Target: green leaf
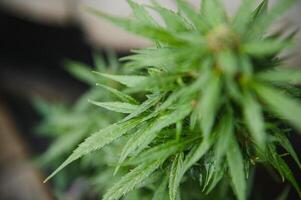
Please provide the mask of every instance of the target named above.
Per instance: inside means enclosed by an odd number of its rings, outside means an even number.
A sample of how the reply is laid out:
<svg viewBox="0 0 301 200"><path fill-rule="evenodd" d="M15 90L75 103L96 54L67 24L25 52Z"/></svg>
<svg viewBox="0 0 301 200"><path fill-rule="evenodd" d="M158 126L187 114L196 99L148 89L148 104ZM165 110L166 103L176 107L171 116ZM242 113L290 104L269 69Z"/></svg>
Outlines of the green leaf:
<svg viewBox="0 0 301 200"><path fill-rule="evenodd" d="M300 103L296 100L285 94L277 89L261 84L256 84L255 89L258 94L267 105L270 109L273 112L289 122L301 132L301 125L300 121L301 117L301 107Z"/></svg>
<svg viewBox="0 0 301 200"><path fill-rule="evenodd" d="M160 6L160 5L156 3L152 6L149 7L151 8L157 12L158 12L165 22L166 28L172 31L179 32L187 31L189 28L187 23L184 19L184 18L180 16L180 15L173 11Z"/></svg>
<svg viewBox="0 0 301 200"><path fill-rule="evenodd" d="M254 0L243 0L239 9L235 16L234 20L233 25L235 29L238 33L244 33L248 28L249 22L251 21L252 17L252 7L254 3Z"/></svg>
<svg viewBox="0 0 301 200"><path fill-rule="evenodd" d="M93 52L93 56L92 54L94 64L96 67L97 71L101 72L106 70L106 64L104 60L104 59L101 54L97 52Z"/></svg>
<svg viewBox="0 0 301 200"><path fill-rule="evenodd" d="M221 82L219 77L212 74L211 79L208 83L208 84L204 89L202 96L203 97L201 101L199 114L200 116L200 121L203 134L207 138L211 132L216 117L216 113L218 110L220 100L220 96Z"/></svg>
<svg viewBox="0 0 301 200"><path fill-rule="evenodd" d="M152 198L152 200L164 200L168 199L166 192L167 182L168 184L168 178L166 177L164 177L162 182L160 184L158 188L156 189Z"/></svg>
<svg viewBox="0 0 301 200"><path fill-rule="evenodd" d="M132 113L123 119L122 121L126 121L134 118L138 116L148 110L153 106L159 102L159 100L164 96L160 94L151 94L153 95L149 95L147 100L145 101L140 105L139 106L136 111Z"/></svg>
<svg viewBox="0 0 301 200"><path fill-rule="evenodd" d="M180 108L173 112L169 114L167 114L157 118L154 122L145 128L141 130L138 130L134 137L131 138L127 143L123 149L120 159L120 163L131 153L135 151L138 153L145 148L154 140L157 135L157 133L161 131L162 129L171 125L174 124L180 120L184 119L187 115L189 115L191 109L186 106L182 106L184 107Z"/></svg>
<svg viewBox="0 0 301 200"><path fill-rule="evenodd" d="M277 140L278 138L279 143L292 157L295 161L301 170L301 164L297 154L294 149L287 137L283 134L285 133L277 132L276 135Z"/></svg>
<svg viewBox="0 0 301 200"><path fill-rule="evenodd" d="M281 176L282 176L283 180L284 178L291 182L291 183L295 188L299 195L300 198L301 196L301 191L297 181L296 180L294 176L294 175L289 167L286 163L280 156L276 151L275 146L271 145L269 145L268 152L266 152L265 156L268 162L273 165L275 169L277 169Z"/></svg>
<svg viewBox="0 0 301 200"><path fill-rule="evenodd" d="M123 113L132 113L136 111L139 107L138 105L130 104L131 103L117 102L100 102L89 100L89 102L97 106L99 106L106 109L116 112Z"/></svg>
<svg viewBox="0 0 301 200"><path fill-rule="evenodd" d="M197 13L196 12L192 7L192 6L188 4L185 0L176 0L177 4L179 10L183 12L186 16L193 24L197 30L203 33L207 31L208 30L208 26L204 21L202 17Z"/></svg>
<svg viewBox="0 0 301 200"><path fill-rule="evenodd" d="M133 169L133 170L120 179L116 184L107 191L103 197L103 200L116 200L120 199L123 195L129 192L134 189L134 188L140 184L152 174L165 160L166 159L159 159L153 162L146 162Z"/></svg>
<svg viewBox="0 0 301 200"><path fill-rule="evenodd" d="M153 26L157 26L157 24L155 20L151 17L143 5L138 4L131 0L127 0L129 5L130 5L137 20L138 20L144 24L153 25Z"/></svg>
<svg viewBox="0 0 301 200"><path fill-rule="evenodd" d="M301 83L301 70L295 69L287 69L279 67L275 69L262 72L257 75L258 78L265 81L284 83L293 84L297 84Z"/></svg>
<svg viewBox="0 0 301 200"><path fill-rule="evenodd" d="M138 101L137 101L132 97L126 94L125 93L115 89L115 88L110 87L105 85L99 84L97 83L96 85L101 87L109 91L114 94L117 98L124 102L134 104L138 104Z"/></svg>
<svg viewBox="0 0 301 200"><path fill-rule="evenodd" d="M242 104L243 104L243 109L244 119L249 130L256 143L259 147L263 149L265 148L266 140L266 135L264 125L264 120L263 115L260 104L257 101L252 95L250 92L245 91L245 92Z"/></svg>
<svg viewBox="0 0 301 200"><path fill-rule="evenodd" d="M66 61L65 61L64 65L69 73L70 73L78 79L90 85L94 85L96 80L94 75L91 70L88 66L82 63L74 61L68 60Z"/></svg>
<svg viewBox="0 0 301 200"><path fill-rule="evenodd" d="M199 144L192 149L190 151L186 157L184 163L184 169L183 171L185 172L199 160L205 155L211 146L212 144L212 142L209 137L209 139L203 139L200 144Z"/></svg>
<svg viewBox="0 0 301 200"><path fill-rule="evenodd" d="M93 72L96 74L104 77L115 81L120 83L128 87L134 87L138 85L142 82L146 80L146 78L145 76L129 75L114 75L102 73L97 72Z"/></svg>
<svg viewBox="0 0 301 200"><path fill-rule="evenodd" d="M169 194L170 200L177 200L177 196L179 196L179 187L181 180L183 172L183 157L184 157L183 153L178 153L180 154L177 154L173 162L170 170L169 181Z"/></svg>
<svg viewBox="0 0 301 200"><path fill-rule="evenodd" d="M136 156L131 158L123 163L125 164L123 165L135 165L146 162L150 162L154 161L160 157L160 158L164 158L166 159L171 156L177 153L182 151L186 148L192 143L198 140L200 138L198 137L192 137L188 138L182 138L182 139L178 141L176 140L172 140L155 146L151 148L147 149Z"/></svg>
<svg viewBox="0 0 301 200"><path fill-rule="evenodd" d="M201 14L204 19L210 26L215 27L225 22L226 16L223 8L219 1L220 0L203 0L201 6Z"/></svg>
<svg viewBox="0 0 301 200"><path fill-rule="evenodd" d="M230 146L228 150L227 151L227 161L232 182L235 194L239 200L246 200L246 180L244 170L244 164L243 157L240 151L239 145L238 145L234 136L232 136L230 142Z"/></svg>
<svg viewBox="0 0 301 200"><path fill-rule="evenodd" d="M47 178L44 182L48 181L51 178L55 175L65 167L74 161L87 154L91 152L95 151L112 142L126 133L130 130L135 127L139 124L141 119L133 119L131 120L126 122L113 124L93 134L87 138L86 138L84 142L81 143L65 161L49 176Z"/></svg>
<svg viewBox="0 0 301 200"><path fill-rule="evenodd" d="M253 20L257 21L255 20L260 17L261 17L261 16L266 14L268 9L268 0L262 0L262 1L253 12Z"/></svg>
<svg viewBox="0 0 301 200"><path fill-rule="evenodd" d="M100 11L90 7L85 7L85 10L95 15L103 18L109 21L110 21L116 25L125 29L126 30L151 39L171 44L172 45L179 45L183 44L183 41L179 40L175 35L162 28L157 26L153 26L142 23L136 20L131 20L118 17L111 16L103 13Z"/></svg>
<svg viewBox="0 0 301 200"><path fill-rule="evenodd" d="M295 3L296 3L296 0L280 0L276 5L272 7L270 11L266 14L258 15L257 13L257 20L249 27L250 33L249 37L252 39L257 39L261 37L274 21L275 21L281 16ZM264 8L264 4L262 7Z"/></svg>
<svg viewBox="0 0 301 200"><path fill-rule="evenodd" d="M222 160L222 159L225 155L227 151L228 150L232 135L235 133L233 132L234 128L233 125L234 123L232 111L230 113L230 110L228 108L225 114L224 114L216 131L217 137L217 142L215 146L215 157L216 165L218 166L221 164Z"/></svg>
<svg viewBox="0 0 301 200"><path fill-rule="evenodd" d="M257 42L253 41L248 43L243 44L242 47L241 46L243 52L252 56L261 57L268 56L272 55L277 54L284 49L290 46L291 44L288 42L281 41L279 40L268 39L261 41Z"/></svg>

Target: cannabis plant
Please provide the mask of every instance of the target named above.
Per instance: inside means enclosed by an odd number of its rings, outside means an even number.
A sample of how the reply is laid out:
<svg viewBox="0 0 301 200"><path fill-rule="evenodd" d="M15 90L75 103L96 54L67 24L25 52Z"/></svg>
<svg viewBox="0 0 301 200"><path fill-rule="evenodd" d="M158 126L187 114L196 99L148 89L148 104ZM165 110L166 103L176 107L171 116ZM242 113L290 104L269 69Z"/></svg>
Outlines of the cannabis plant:
<svg viewBox="0 0 301 200"><path fill-rule="evenodd" d="M141 199L207 199L225 199L221 192L214 192L230 184L237 199L242 200L247 199L247 184L250 172L258 164L273 167L283 179L289 181L294 187L301 197L301 192L292 172L279 152L279 147L285 148L301 169L301 164L289 141L287 135L294 130L301 132L300 88L296 85L301 81L301 70L284 67L285 60L281 53L291 46L294 33L288 34L283 31L268 34L268 28L296 1L292 0L281 1L269 10L267 8L268 0L263 0L256 8L254 0L243 0L235 16L228 16L219 0L202 0L200 11L196 11L185 1L177 0L178 11L174 12L155 2L151 5L141 5L129 0L134 15L131 20L107 15L91 8L86 8L89 12L106 19L129 31L154 41L152 47L137 50L133 50L133 54L122 59L130 75L115 74L96 72L100 80L111 80L119 84L119 94L128 97L118 101L92 102L96 105L112 111L127 114L124 118L94 133L85 139L73 152L47 179L52 177L69 164L90 153L108 146L121 139L125 141L119 152L119 159L114 163L116 175L121 170L127 169L128 173L118 180L103 196L103 200L118 200L134 189L143 190L145 195ZM165 24L158 23L149 13L149 9L158 12ZM148 196L150 190L152 198Z"/></svg>

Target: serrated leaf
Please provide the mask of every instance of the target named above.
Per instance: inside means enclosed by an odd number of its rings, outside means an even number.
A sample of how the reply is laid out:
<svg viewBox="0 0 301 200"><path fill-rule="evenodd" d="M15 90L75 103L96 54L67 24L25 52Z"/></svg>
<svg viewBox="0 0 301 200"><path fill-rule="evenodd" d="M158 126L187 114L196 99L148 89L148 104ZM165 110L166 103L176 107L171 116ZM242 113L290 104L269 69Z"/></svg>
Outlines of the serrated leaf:
<svg viewBox="0 0 301 200"><path fill-rule="evenodd" d="M301 107L300 103L296 100L285 94L277 89L261 84L256 84L255 89L259 96L260 96L270 109L273 112L289 122L301 132L301 125L300 121L301 117Z"/></svg>
<svg viewBox="0 0 301 200"><path fill-rule="evenodd" d="M65 61L64 65L68 72L70 73L78 79L90 85L94 85L96 80L94 75L91 70L88 66L82 63L74 61L68 60L66 61Z"/></svg>
<svg viewBox="0 0 301 200"><path fill-rule="evenodd" d="M289 167L286 163L280 156L276 151L275 146L271 145L269 145L268 151L265 155L268 162L273 165L276 170L277 168L277 170L284 180L285 179L286 179L291 182L291 183L295 188L299 195L300 198L301 196L301 191L297 181L296 180L293 173Z"/></svg>
<svg viewBox="0 0 301 200"><path fill-rule="evenodd" d="M191 109L189 107L185 106L169 114L164 115L158 118L152 123L148 126L146 128L142 129L144 131L138 130L137 132L127 143L123 149L120 159L120 163L131 153L135 151L136 154L140 152L145 148L154 140L157 135L157 133L163 129L164 128L176 123L184 118L188 115L189 115Z"/></svg>
<svg viewBox="0 0 301 200"><path fill-rule="evenodd" d="M110 21L116 25L125 29L129 31L148 38L151 39L156 40L174 45L179 45L183 44L183 41L182 41L176 37L177 36L173 34L162 28L157 26L153 26L142 23L138 21L126 19L120 17L116 17L105 14L100 11L90 7L85 7L85 11L86 10L95 15L103 18L109 21Z"/></svg>
<svg viewBox="0 0 301 200"><path fill-rule="evenodd" d="M145 6L138 4L131 0L127 0L128 2L128 3L132 9L135 16L137 20L141 21L142 23L150 25L157 26L157 24L155 20L150 15L145 8Z"/></svg>
<svg viewBox="0 0 301 200"><path fill-rule="evenodd" d="M230 142L230 146L226 154L229 171L234 191L236 195L239 200L246 200L246 180L244 170L244 164L243 157L240 150L239 145L238 145L234 136L232 136Z"/></svg>
<svg viewBox="0 0 301 200"><path fill-rule="evenodd" d="M183 153L178 153L180 154L177 154L173 162L170 170L169 181L169 194L170 200L175 200L179 199L176 197L179 196L179 186L182 178L183 170L183 162L184 164L183 157L184 157Z"/></svg>
<svg viewBox="0 0 301 200"><path fill-rule="evenodd" d="M116 112L123 113L132 113L136 111L139 107L138 105L130 104L131 103L117 102L100 102L89 100L89 102L97 106L99 106L106 109Z"/></svg>
<svg viewBox="0 0 301 200"><path fill-rule="evenodd" d="M262 72L257 75L258 78L265 81L277 82L282 83L297 84L301 83L301 70L295 69L287 69L279 67L275 69Z"/></svg>
<svg viewBox="0 0 301 200"><path fill-rule="evenodd" d="M301 164L297 154L294 149L287 137L284 134L284 133L277 132L276 134L277 140L278 138L279 143L292 157L299 167L301 170Z"/></svg>
<svg viewBox="0 0 301 200"><path fill-rule="evenodd" d="M87 138L86 138L84 142L81 143L65 161L49 176L48 176L44 182L48 181L51 178L55 175L65 167L74 161L87 154L91 152L95 151L112 142L116 139L120 137L139 124L141 119L132 119L132 120L121 123L116 123L109 126L93 134Z"/></svg>
<svg viewBox="0 0 301 200"><path fill-rule="evenodd" d="M215 120L216 114L217 110L218 111L220 96L221 83L220 78L212 74L211 79L208 83L208 84L204 89L202 96L203 97L200 104L200 112L199 110L201 129L202 129L202 133L204 137L208 137L211 132Z"/></svg>
<svg viewBox="0 0 301 200"><path fill-rule="evenodd" d="M180 16L180 15L173 11L160 6L160 5L156 3L153 6L149 6L158 13L159 13L165 22L166 28L172 31L179 32L187 31L189 27L188 26L183 17Z"/></svg>
<svg viewBox="0 0 301 200"><path fill-rule="evenodd" d="M172 140L153 147L148 149L147 149L136 156L131 158L123 163L125 164L123 165L135 165L146 162L151 162L157 159L158 157L167 158L177 153L182 151L186 148L188 148L190 144L198 140L200 138L198 137L193 137L189 138L182 138L182 139L178 141L176 140Z"/></svg>
<svg viewBox="0 0 301 200"><path fill-rule="evenodd" d="M122 84L128 87L135 87L139 85L141 83L146 80L146 78L145 76L131 75L116 75L101 73L97 72L93 72L96 74L109 79L113 80Z"/></svg>
<svg viewBox="0 0 301 200"><path fill-rule="evenodd" d="M193 24L197 30L198 30L203 33L207 31L208 27L208 26L204 21L200 15L193 9L191 5L189 5L186 1L182 0L176 0L178 7L186 16Z"/></svg>
<svg viewBox="0 0 301 200"><path fill-rule="evenodd" d="M103 200L116 200L120 199L123 195L131 191L132 190L143 181L149 177L165 160L166 159L159 159L153 162L146 162L142 164L135 168L130 172L123 177L106 192L103 198Z"/></svg>
<svg viewBox="0 0 301 200"><path fill-rule="evenodd" d="M266 140L266 135L264 127L264 120L263 115L260 104L257 101L253 96L252 94L246 91L244 95L243 102L242 101L243 107L243 109L244 119L249 130L256 143L259 147L263 149L265 148Z"/></svg>
<svg viewBox="0 0 301 200"><path fill-rule="evenodd" d="M138 116L146 111L159 102L159 101L163 96L162 94L154 93L156 94L149 95L147 100L142 103L137 110L126 117L121 121L126 121L134 118Z"/></svg>
<svg viewBox="0 0 301 200"><path fill-rule="evenodd" d="M187 155L184 161L184 169L183 171L185 172L199 160L205 155L211 146L212 144L212 142L210 138L206 139L203 139L200 144L199 144L190 150L190 151Z"/></svg>
<svg viewBox="0 0 301 200"><path fill-rule="evenodd" d="M100 84L96 84L96 85L101 87L109 91L114 94L117 98L124 102L130 103L133 104L138 104L138 101L137 101L132 97L123 92L120 91L114 88L104 85Z"/></svg>

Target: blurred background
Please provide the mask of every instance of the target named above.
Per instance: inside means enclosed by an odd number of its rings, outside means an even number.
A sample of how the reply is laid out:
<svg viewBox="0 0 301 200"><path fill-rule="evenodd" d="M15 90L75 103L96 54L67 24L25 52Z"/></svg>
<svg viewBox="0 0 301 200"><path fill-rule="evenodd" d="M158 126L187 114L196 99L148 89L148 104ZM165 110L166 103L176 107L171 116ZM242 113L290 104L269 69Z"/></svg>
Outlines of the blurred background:
<svg viewBox="0 0 301 200"><path fill-rule="evenodd" d="M50 142L46 138L40 137L35 132L35 128L40 121L40 116L32 105L32 99L37 96L52 102L62 102L73 103L89 86L76 80L65 71L62 64L65 59L70 59L80 61L92 65L91 53L96 51L102 54L107 48L116 51L119 57L128 54L130 49L147 46L150 42L125 32L109 23L84 12L81 8L84 5L95 7L105 12L125 17L132 14L125 0L0 0L0 200L43 200L54 199L51 185L42 183L42 181L49 172L42 172L32 163L32 159L46 150ZM301 27L301 5L300 0L288 14L275 24L274 29L284 29ZM255 186L258 192L262 192L264 185L266 196L268 200L278 190L283 189L283 185L268 179L269 175L264 171L259 170L258 174L262 173L261 179L257 180ZM301 66L301 35L298 34L294 51L290 53L289 63L293 66ZM239 5L240 0L223 0L230 14L234 12ZM300 138L293 136L293 142L299 154L301 154ZM173 0L161 0L163 4L172 9L176 8ZM190 0L197 8L200 0ZM301 180L300 171L295 170L300 184ZM137 2L148 3L148 0L137 0ZM290 199L294 200L296 198L292 192ZM277 1L273 0L271 4Z"/></svg>

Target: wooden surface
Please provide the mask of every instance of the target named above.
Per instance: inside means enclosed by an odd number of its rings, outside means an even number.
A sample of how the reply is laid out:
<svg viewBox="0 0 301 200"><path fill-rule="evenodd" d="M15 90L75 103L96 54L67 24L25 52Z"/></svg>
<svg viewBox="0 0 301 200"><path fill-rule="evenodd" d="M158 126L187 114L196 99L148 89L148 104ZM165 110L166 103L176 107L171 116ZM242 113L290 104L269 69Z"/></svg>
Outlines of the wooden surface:
<svg viewBox="0 0 301 200"><path fill-rule="evenodd" d="M26 146L23 141L20 137L13 119L0 97L0 200L50 200L52 199L49 192L48 193L47 185L42 183L43 178L39 172L35 168L29 159L29 154Z"/></svg>

